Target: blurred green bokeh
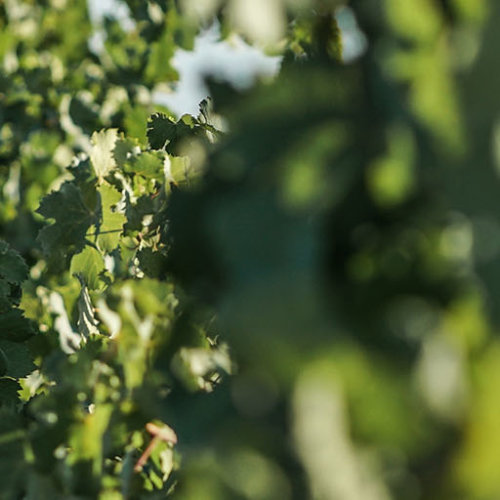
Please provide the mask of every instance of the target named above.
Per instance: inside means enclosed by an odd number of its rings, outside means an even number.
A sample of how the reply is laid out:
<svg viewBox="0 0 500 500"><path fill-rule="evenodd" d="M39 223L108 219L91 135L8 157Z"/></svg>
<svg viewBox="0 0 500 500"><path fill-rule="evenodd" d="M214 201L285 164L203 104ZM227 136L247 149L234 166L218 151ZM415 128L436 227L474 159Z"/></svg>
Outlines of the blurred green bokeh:
<svg viewBox="0 0 500 500"><path fill-rule="evenodd" d="M318 1L310 39L305 46L303 36L291 42L280 75L270 84L231 98L223 86L212 84L216 110L228 119L230 133L210 159L204 186L196 193L174 193L171 209L171 270L204 301L212 303L240 370L227 384L236 415L232 421L236 429L229 439L226 423L218 422L217 447L224 458L228 444L247 454L247 446L274 462L267 471L278 465L289 483L268 498L367 499L493 499L500 497L499 462L496 441L500 433L496 385L499 274L497 133L498 99L495 86L500 74L495 58L500 11L496 2L414 0L408 3L388 0L348 2L367 40L366 50L356 61L340 65L325 47L336 32L325 29L330 3ZM217 473L225 487L209 498L267 498L234 485L219 467L203 460L197 465L215 485ZM266 478L257 462L246 470L257 485ZM188 485L188 477L180 498L197 498ZM267 487L270 493L281 484L281 475L275 473L276 483Z"/></svg>

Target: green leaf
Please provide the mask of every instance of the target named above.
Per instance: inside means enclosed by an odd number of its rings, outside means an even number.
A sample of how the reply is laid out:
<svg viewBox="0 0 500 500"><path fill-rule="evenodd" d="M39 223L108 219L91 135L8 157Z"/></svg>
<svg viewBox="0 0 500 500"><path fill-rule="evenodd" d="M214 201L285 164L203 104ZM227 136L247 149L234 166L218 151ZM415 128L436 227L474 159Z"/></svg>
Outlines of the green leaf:
<svg viewBox="0 0 500 500"><path fill-rule="evenodd" d="M87 245L83 251L73 256L71 261L70 272L71 274L76 276L84 282L89 289L94 290L99 288L102 284L99 275L105 270L103 258L99 251L91 246Z"/></svg>
<svg viewBox="0 0 500 500"><path fill-rule="evenodd" d="M197 173L191 166L190 158L185 156L175 157L168 157L168 161L166 162L165 175L167 182L174 182L178 186L182 185L187 183L195 177Z"/></svg>
<svg viewBox="0 0 500 500"><path fill-rule="evenodd" d="M153 114L148 121L147 136L152 149L164 149L169 153L177 156L182 154L181 147L185 142L195 138L206 140L210 137L216 136L219 132L215 127L206 122L208 117L207 113L208 107L204 104L202 107L201 120L185 113L176 123L171 117L161 113Z"/></svg>
<svg viewBox="0 0 500 500"><path fill-rule="evenodd" d="M84 247L85 237L88 229L95 219L95 215L91 213L85 204L80 189L74 184L70 182L64 182L59 191L51 193L42 200L37 212L49 219L54 219L54 223L42 229L39 234L38 238L42 245L43 251L53 259L60 259Z"/></svg>
<svg viewBox="0 0 500 500"><path fill-rule="evenodd" d="M147 134L149 143L152 149L161 149L165 146L166 142L172 140L176 134L176 124L174 120L162 113L157 113L152 115L148 121Z"/></svg>
<svg viewBox="0 0 500 500"><path fill-rule="evenodd" d="M137 254L137 259L138 257L140 267L147 276L153 278L161 278L165 273L165 266L166 260L164 255L157 251L155 251L151 248L142 248Z"/></svg>
<svg viewBox="0 0 500 500"><path fill-rule="evenodd" d="M34 335L32 324L28 319L23 316L23 312L20 309L14 308L5 313L0 314L0 339L16 342L22 342Z"/></svg>
<svg viewBox="0 0 500 500"><path fill-rule="evenodd" d="M80 96L76 96L71 99L69 106L69 113L72 120L76 125L80 127L88 134L92 132L98 122L99 117L98 112L98 106L92 102L85 102Z"/></svg>
<svg viewBox="0 0 500 500"><path fill-rule="evenodd" d="M5 312L12 306L18 304L21 294L20 284L28 277L28 268L21 256L14 250L9 247L8 244L0 240L0 313Z"/></svg>
<svg viewBox="0 0 500 500"><path fill-rule="evenodd" d="M144 152L125 165L126 171L129 171L147 178L153 178L162 179L163 175L163 171L164 153L156 151Z"/></svg>
<svg viewBox="0 0 500 500"><path fill-rule="evenodd" d="M28 274L28 267L20 255L14 250L10 248L5 242L0 240L0 279L4 278L11 283L20 283L26 279Z"/></svg>
<svg viewBox="0 0 500 500"><path fill-rule="evenodd" d="M19 402L19 398L18 393L21 389L20 384L16 381L10 378L0 378L0 411L6 408L10 408L14 409ZM2 420L0 418L0 430ZM1 437L2 437L0 433L0 445L1 443Z"/></svg>
<svg viewBox="0 0 500 500"><path fill-rule="evenodd" d="M30 374L36 367L33 362L32 357L28 348L26 345L4 340L0 340L0 350L3 354L7 362L6 371L5 375L14 378L21 378Z"/></svg>
<svg viewBox="0 0 500 500"><path fill-rule="evenodd" d="M124 107L124 125L125 131L128 136L137 140L142 145L147 145L147 137L146 133L147 127L147 120L151 112L150 108L140 104L133 106L128 103Z"/></svg>
<svg viewBox="0 0 500 500"><path fill-rule="evenodd" d="M79 298L77 303L78 307L78 319L77 323L80 335L85 339L87 339L91 336L100 333L97 328L98 322L95 317L94 311L88 290L86 286L82 286Z"/></svg>
<svg viewBox="0 0 500 500"><path fill-rule="evenodd" d="M174 54L176 48L172 38L173 38L170 26L167 26L164 31L163 36L156 42L152 44L145 73L147 80L152 83L167 81L174 81L178 79L178 72L171 66L170 61Z"/></svg>
<svg viewBox="0 0 500 500"><path fill-rule="evenodd" d="M104 252L109 253L118 246L126 218L124 214L118 211L116 207L121 198L121 194L115 189L107 183L103 183L98 189L100 195L101 207L101 221L97 233L97 244L100 250Z"/></svg>
<svg viewBox="0 0 500 500"><path fill-rule="evenodd" d="M90 155L91 162L99 182L102 182L105 177L117 166L113 152L118 138L118 132L115 128L92 133L91 141L93 146Z"/></svg>
<svg viewBox="0 0 500 500"><path fill-rule="evenodd" d="M135 156L140 152L138 141L129 137L121 137L117 139L113 153L114 158L119 168L123 168L128 159Z"/></svg>

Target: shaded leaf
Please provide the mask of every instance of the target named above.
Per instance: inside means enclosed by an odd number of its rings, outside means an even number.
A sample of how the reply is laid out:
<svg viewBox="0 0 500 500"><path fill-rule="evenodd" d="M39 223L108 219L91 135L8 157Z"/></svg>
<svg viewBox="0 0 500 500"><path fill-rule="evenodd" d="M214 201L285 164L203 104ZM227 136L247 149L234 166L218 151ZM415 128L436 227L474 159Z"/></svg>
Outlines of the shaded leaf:
<svg viewBox="0 0 500 500"><path fill-rule="evenodd" d="M31 321L24 317L22 310L15 308L5 313L0 314L0 339L16 342L21 342L33 336L34 333Z"/></svg>
<svg viewBox="0 0 500 500"><path fill-rule="evenodd" d="M109 253L118 246L122 232L123 226L126 221L125 215L117 210L117 205L121 198L121 194L115 189L107 183L103 183L98 190L100 195L101 209L101 219L97 234L97 243L100 249L104 252Z"/></svg>
<svg viewBox="0 0 500 500"><path fill-rule="evenodd" d="M162 149L168 141L171 141L175 136L176 123L173 119L161 113L153 114L148 121L147 135L149 143L152 149Z"/></svg>
<svg viewBox="0 0 500 500"><path fill-rule="evenodd" d="M76 276L83 281L88 288L92 290L101 287L101 282L99 276L101 272L105 270L103 258L99 251L87 244L83 251L73 256L71 261L70 272L71 274Z"/></svg>
<svg viewBox="0 0 500 500"><path fill-rule="evenodd" d="M0 340L0 349L3 353L7 361L6 374L4 375L15 378L21 378L27 376L36 368L29 350L26 345L4 340Z"/></svg>
<svg viewBox="0 0 500 500"><path fill-rule="evenodd" d="M83 200L81 192L76 185L70 182L64 182L59 191L53 192L43 198L37 212L49 219L54 219L54 223L43 228L40 232L38 238L45 253L53 259L62 258L84 247L85 237L88 229L94 220L94 214L90 212Z"/></svg>
<svg viewBox="0 0 500 500"><path fill-rule="evenodd" d="M0 240L0 280L3 278L11 283L20 283L26 279L28 274L28 267L20 255L14 250L10 248L5 242Z"/></svg>

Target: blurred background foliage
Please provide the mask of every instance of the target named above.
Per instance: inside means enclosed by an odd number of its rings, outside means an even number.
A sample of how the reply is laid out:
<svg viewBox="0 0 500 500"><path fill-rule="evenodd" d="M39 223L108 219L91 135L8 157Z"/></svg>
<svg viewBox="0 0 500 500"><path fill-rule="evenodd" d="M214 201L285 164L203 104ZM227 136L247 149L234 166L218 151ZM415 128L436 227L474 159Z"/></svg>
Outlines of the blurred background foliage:
<svg viewBox="0 0 500 500"><path fill-rule="evenodd" d="M7 0L0 8L0 188L0 234L32 267L21 298L20 287L28 273L16 251L0 246L0 351L7 360L0 383L2 468L12 471L0 494L11 498L117 498L162 498L168 494L180 499L493 500L500 497L499 305L500 283L500 219L498 213L500 138L498 125L500 76L496 61L500 5L487 0L240 0L126 1L134 24L129 30L107 18L103 49L95 52L87 44L91 29L84 2ZM191 48L197 32L218 18L224 38L237 34L266 51L283 57L277 78L242 91L214 79L208 81L214 109L205 102L198 117L175 118L151 100L155 87L178 77L169 63L177 47ZM144 423L157 419L175 430L179 444L164 443L142 474L133 474L134 463L147 445ZM340 15L349 12L366 42L356 59L344 60ZM60 200L84 207L77 230ZM122 228L116 240L98 232L110 221ZM85 346L76 351L78 335L89 337ZM102 127L119 129L91 135ZM32 321L20 320L21 308Z"/></svg>

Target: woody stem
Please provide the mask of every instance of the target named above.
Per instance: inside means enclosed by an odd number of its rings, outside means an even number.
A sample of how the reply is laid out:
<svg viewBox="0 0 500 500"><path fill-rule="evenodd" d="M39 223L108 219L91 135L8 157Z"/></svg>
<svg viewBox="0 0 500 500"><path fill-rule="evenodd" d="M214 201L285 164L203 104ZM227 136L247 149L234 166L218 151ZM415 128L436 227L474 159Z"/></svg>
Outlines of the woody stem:
<svg viewBox="0 0 500 500"><path fill-rule="evenodd" d="M139 458L134 468L135 473L136 472L140 472L143 468L147 461L157 444L160 439L158 436L154 436L149 444L142 454Z"/></svg>

